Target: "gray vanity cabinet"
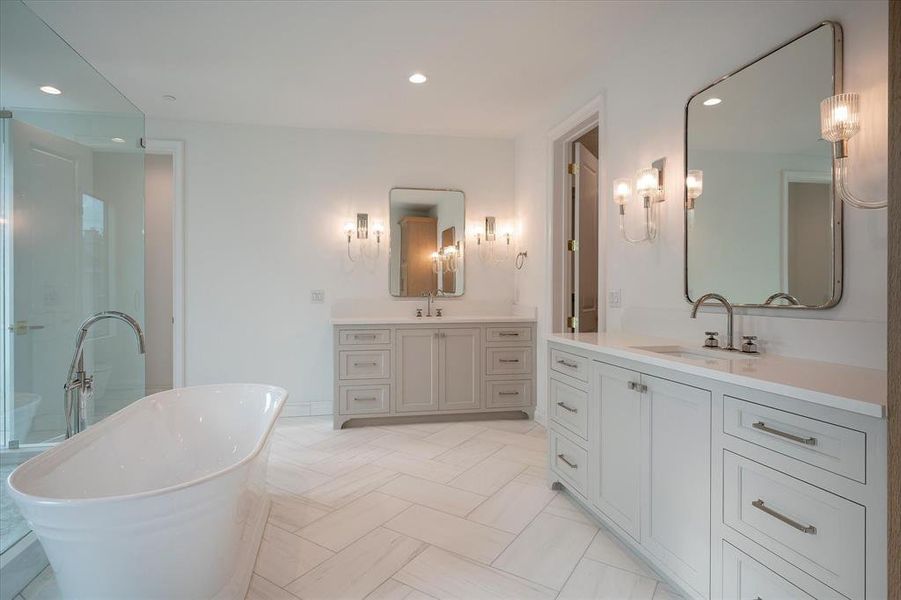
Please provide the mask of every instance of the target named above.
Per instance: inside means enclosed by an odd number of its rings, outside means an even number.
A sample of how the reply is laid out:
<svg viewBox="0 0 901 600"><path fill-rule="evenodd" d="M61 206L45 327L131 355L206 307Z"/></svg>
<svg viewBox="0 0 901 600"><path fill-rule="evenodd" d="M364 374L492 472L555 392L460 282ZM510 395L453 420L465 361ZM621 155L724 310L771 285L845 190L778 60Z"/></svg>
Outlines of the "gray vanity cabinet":
<svg viewBox="0 0 901 600"><path fill-rule="evenodd" d="M439 407L439 346L438 341L439 329L397 329L397 379L395 399L395 410L400 413L405 412L438 411Z"/></svg>
<svg viewBox="0 0 901 600"><path fill-rule="evenodd" d="M481 330L477 328L461 328L459 329L443 329L438 331L439 368L438 370L439 410L450 410L477 409L481 407Z"/></svg>

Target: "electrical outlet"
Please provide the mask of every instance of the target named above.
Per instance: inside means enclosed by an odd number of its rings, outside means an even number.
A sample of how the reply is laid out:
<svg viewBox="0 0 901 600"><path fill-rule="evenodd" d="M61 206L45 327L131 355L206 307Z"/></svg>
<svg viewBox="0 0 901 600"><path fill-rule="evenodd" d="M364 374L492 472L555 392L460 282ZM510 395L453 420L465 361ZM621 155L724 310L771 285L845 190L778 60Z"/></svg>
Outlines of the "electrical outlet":
<svg viewBox="0 0 901 600"><path fill-rule="evenodd" d="M316 303L320 304L325 302L325 290L311 290L311 303Z"/></svg>
<svg viewBox="0 0 901 600"><path fill-rule="evenodd" d="M622 293L621 289L617 289L609 291L608 296L608 306L611 308L620 308L622 303Z"/></svg>

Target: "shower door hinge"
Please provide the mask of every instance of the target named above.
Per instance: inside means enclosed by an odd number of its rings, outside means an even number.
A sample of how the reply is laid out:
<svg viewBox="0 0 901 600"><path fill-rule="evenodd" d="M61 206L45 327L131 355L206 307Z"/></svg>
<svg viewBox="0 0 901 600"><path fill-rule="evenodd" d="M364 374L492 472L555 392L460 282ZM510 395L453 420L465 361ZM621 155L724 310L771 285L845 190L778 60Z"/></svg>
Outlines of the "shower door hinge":
<svg viewBox="0 0 901 600"><path fill-rule="evenodd" d="M12 111L4 109L0 109L0 119L11 119L13 115L12 116Z"/></svg>
<svg viewBox="0 0 901 600"><path fill-rule="evenodd" d="M140 137L139 140L139 147L143 149L146 149L146 138L144 137Z"/></svg>
<svg viewBox="0 0 901 600"><path fill-rule="evenodd" d="M7 444L8 449L12 450L19 449L20 445L20 444L19 440L9 440Z"/></svg>
<svg viewBox="0 0 901 600"><path fill-rule="evenodd" d="M579 248L579 245L577 240L568 240L566 246L567 250L571 252L577 252Z"/></svg>
<svg viewBox="0 0 901 600"><path fill-rule="evenodd" d="M572 329L575 330L578 328L578 324L579 320L578 317L568 317L567 320L567 327Z"/></svg>
<svg viewBox="0 0 901 600"><path fill-rule="evenodd" d="M569 163L567 169L568 174L574 175L579 173L579 165L576 163Z"/></svg>

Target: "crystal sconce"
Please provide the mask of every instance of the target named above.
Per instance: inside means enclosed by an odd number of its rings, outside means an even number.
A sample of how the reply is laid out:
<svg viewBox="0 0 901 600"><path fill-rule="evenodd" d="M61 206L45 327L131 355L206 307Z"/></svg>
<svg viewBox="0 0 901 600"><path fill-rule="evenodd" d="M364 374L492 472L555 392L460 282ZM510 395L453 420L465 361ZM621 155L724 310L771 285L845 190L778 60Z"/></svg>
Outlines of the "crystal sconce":
<svg viewBox="0 0 901 600"><path fill-rule="evenodd" d="M636 174L634 187L635 192L642 201L644 213L644 232L642 236L637 238L632 238L627 231L625 219L626 208L631 199L633 191L633 184L630 179L622 178L614 180L613 193L613 200L619 210L619 227L625 240L631 243L637 243L656 240L658 234L659 212L657 205L664 201L661 177L661 169L654 167L640 169ZM662 164L662 160L654 164Z"/></svg>
<svg viewBox="0 0 901 600"><path fill-rule="evenodd" d="M838 195L843 201L856 208L869 209L878 209L887 207L887 201L866 201L854 196L847 186L847 168L846 163L848 154L847 143L860 129L859 95L855 93L843 93L823 100L820 104L821 130L821 137L833 144L833 173Z"/></svg>
<svg viewBox="0 0 901 600"><path fill-rule="evenodd" d="M508 229L504 229L499 235L497 231L496 219L492 216L485 217L485 225L483 231L476 231L475 235L479 259L483 262L500 264L512 258L513 249L512 244L512 232ZM501 244L502 250L496 247Z"/></svg>
<svg viewBox="0 0 901 600"><path fill-rule="evenodd" d="M461 255L459 248L459 241L454 245L440 248L439 250L431 254L432 267L432 271L437 274L442 272L453 273L458 270L459 262Z"/></svg>
<svg viewBox="0 0 901 600"><path fill-rule="evenodd" d="M703 172L700 170L689 170L685 182L687 198L686 206L688 210L694 210L695 200L701 196L703 192Z"/></svg>
<svg viewBox="0 0 901 600"><path fill-rule="evenodd" d="M357 256L364 259L369 258L374 259L378 258L380 251L381 237L384 231L382 223L374 222L370 227L369 222L369 215L366 213L358 213L356 217L356 224L350 221L344 224L344 232L346 236L347 250L348 259L352 262L356 262L352 250L352 244L355 238L358 243ZM375 238L375 246L374 252L370 240L370 232Z"/></svg>

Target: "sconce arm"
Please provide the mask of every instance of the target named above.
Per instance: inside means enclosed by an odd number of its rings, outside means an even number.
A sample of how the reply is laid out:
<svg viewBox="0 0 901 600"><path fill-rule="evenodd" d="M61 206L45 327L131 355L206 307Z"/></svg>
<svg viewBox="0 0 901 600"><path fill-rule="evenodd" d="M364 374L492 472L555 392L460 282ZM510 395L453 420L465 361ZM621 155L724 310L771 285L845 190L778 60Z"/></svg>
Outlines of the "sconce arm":
<svg viewBox="0 0 901 600"><path fill-rule="evenodd" d="M838 157L834 159L834 174L839 196L845 202L854 207L864 209L881 209L887 207L887 200L884 200L875 202L865 201L857 197L851 192L846 183L847 177L847 172L846 157Z"/></svg>

